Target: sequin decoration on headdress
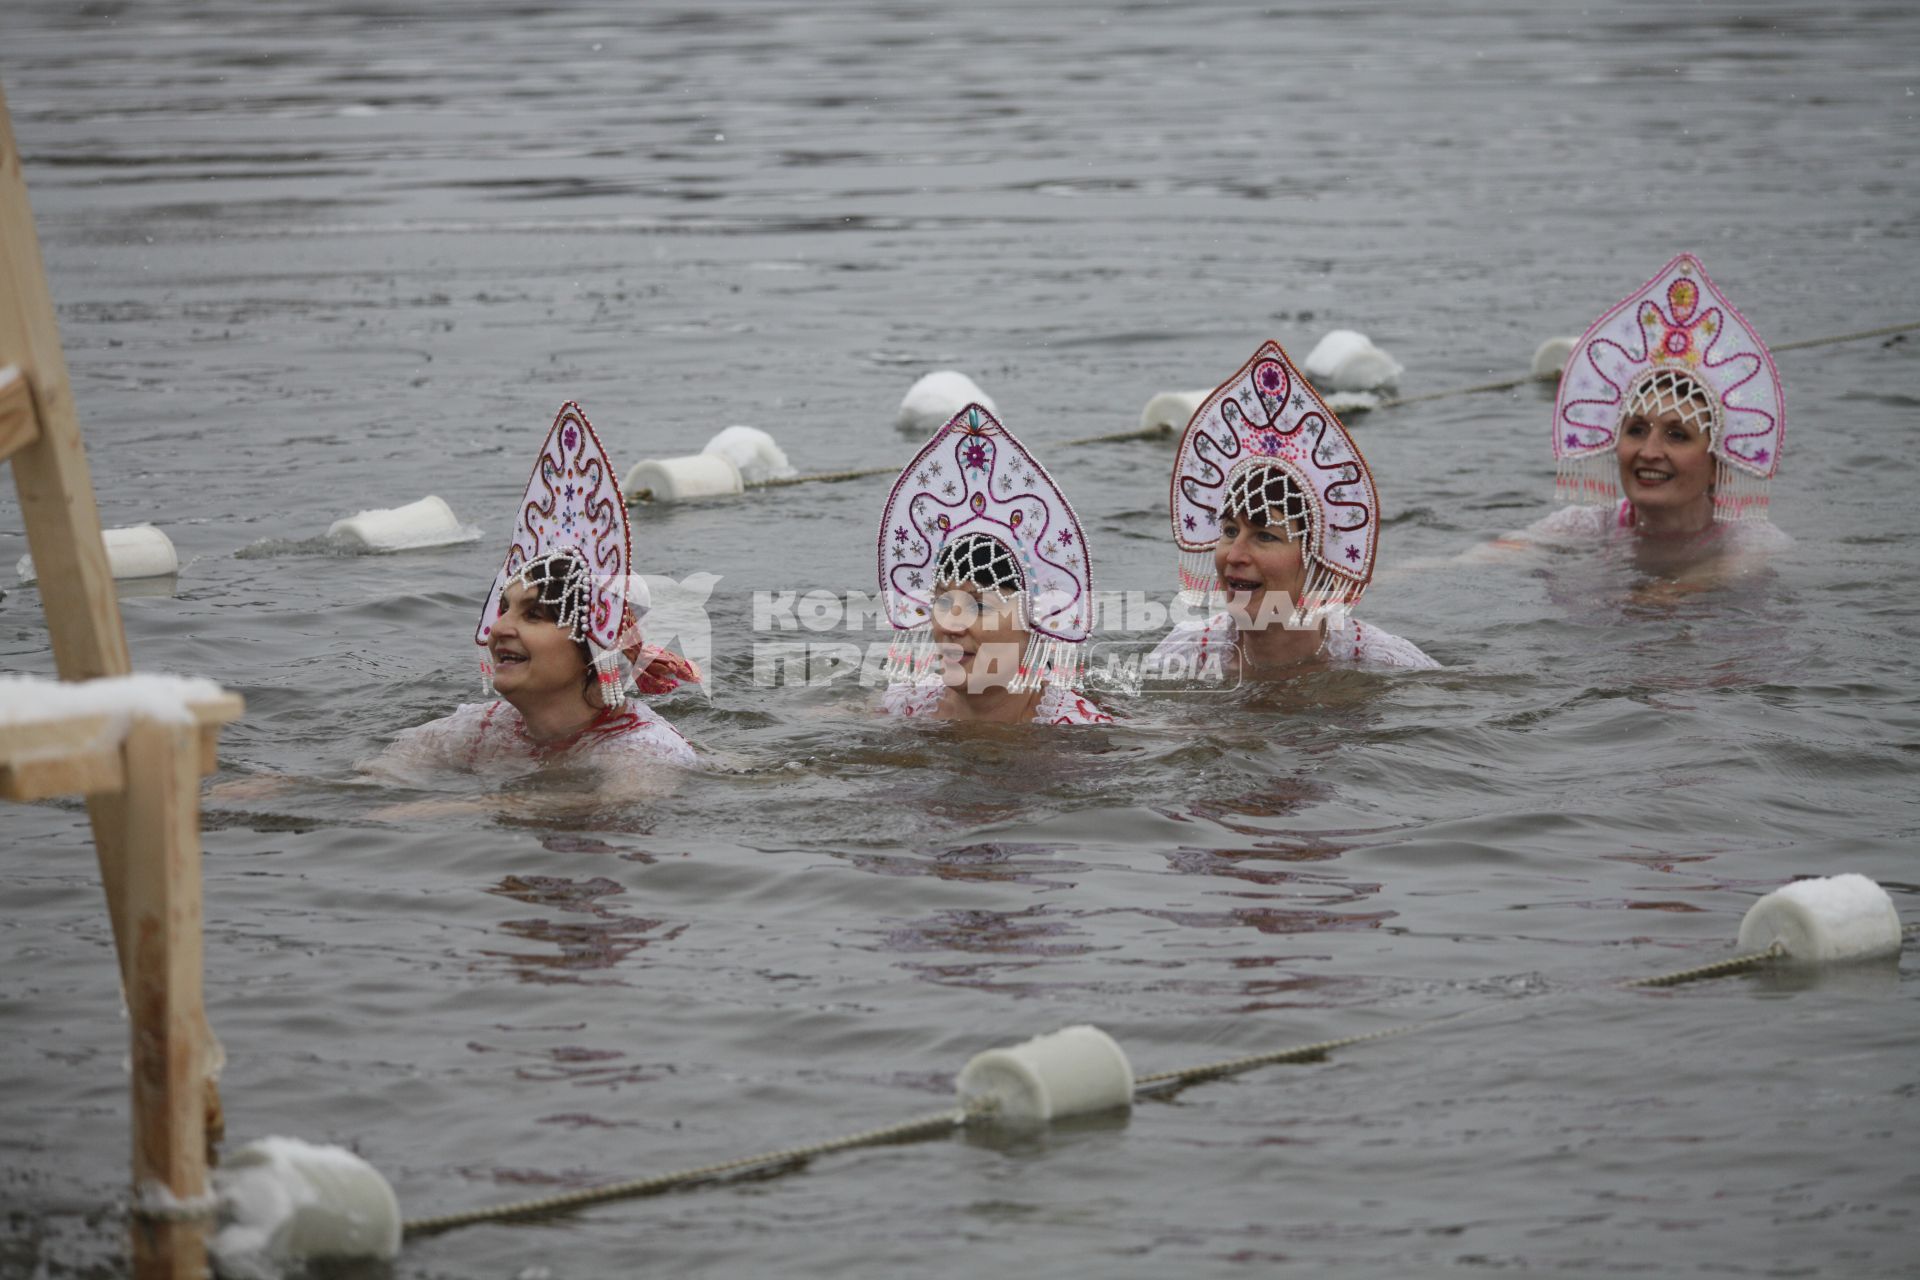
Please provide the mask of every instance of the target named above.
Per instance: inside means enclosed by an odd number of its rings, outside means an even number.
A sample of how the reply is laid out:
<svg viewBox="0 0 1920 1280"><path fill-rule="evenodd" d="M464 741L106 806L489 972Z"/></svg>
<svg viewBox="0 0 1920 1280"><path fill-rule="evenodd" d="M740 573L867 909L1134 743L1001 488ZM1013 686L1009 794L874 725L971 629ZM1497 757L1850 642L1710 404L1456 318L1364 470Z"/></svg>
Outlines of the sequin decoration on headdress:
<svg viewBox="0 0 1920 1280"><path fill-rule="evenodd" d="M1170 506L1183 600L1216 608L1226 603L1213 563L1221 519L1230 512L1284 525L1305 535L1306 581L1286 626L1307 628L1325 618L1338 626L1366 589L1373 573L1379 505L1370 470L1350 435L1277 343L1269 341L1234 375L1214 390L1193 415L1182 436L1172 477Z"/></svg>
<svg viewBox="0 0 1920 1280"><path fill-rule="evenodd" d="M1570 352L1559 387L1553 422L1558 496L1563 500L1604 505L1619 501L1618 467L1614 452L1621 424L1631 412L1673 407L1710 432L1710 447L1716 461L1713 505L1715 520L1764 519L1783 441L1785 408L1778 376L1768 351L1749 324L1716 287L1695 257L1680 253L1658 275L1599 318Z"/></svg>
<svg viewBox="0 0 1920 1280"><path fill-rule="evenodd" d="M613 710L623 704L629 663L622 651L638 645L638 631L629 604L630 534L625 505L604 449L577 403L563 404L543 444L520 505L514 536L488 597L475 636L475 643L486 646L506 588L514 582L529 583L556 612L558 623L575 640L588 646L605 706ZM482 659L483 683L491 688L491 665Z"/></svg>
<svg viewBox="0 0 1920 1280"><path fill-rule="evenodd" d="M1003 585L1012 579L1019 594L1020 623L1034 635L1010 690L1029 691L1050 684L1075 687L1092 622L1090 563L1081 524L1051 476L990 412L976 404L967 406L945 424L902 471L884 507L879 531L878 574L889 621L898 633L888 658L891 677L922 682L938 678L931 623L933 602L941 578Z"/></svg>

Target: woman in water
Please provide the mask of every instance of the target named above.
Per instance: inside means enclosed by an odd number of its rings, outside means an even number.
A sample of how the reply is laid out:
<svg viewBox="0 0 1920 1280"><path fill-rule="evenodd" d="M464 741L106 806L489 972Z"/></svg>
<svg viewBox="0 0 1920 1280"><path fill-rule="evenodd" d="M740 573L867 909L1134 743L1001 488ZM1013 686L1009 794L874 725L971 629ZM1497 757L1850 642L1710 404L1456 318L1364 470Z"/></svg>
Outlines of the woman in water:
<svg viewBox="0 0 1920 1280"><path fill-rule="evenodd" d="M1076 691L1092 617L1090 565L1082 526L1050 475L990 413L971 404L941 428L899 475L883 511L879 541L879 579L890 622L898 634L887 665L894 679L883 698L886 711L903 716L1016 723L1073 724L1111 723L1112 718Z"/></svg>
<svg viewBox="0 0 1920 1280"><path fill-rule="evenodd" d="M1571 351L1560 382L1553 422L1558 497L1573 504L1495 544L1509 547L1620 542L1677 570L1726 564L1791 542L1768 520L1769 486L1779 464L1784 427L1784 403L1776 370L1763 343L1690 254L1681 254L1645 285L1598 319Z"/></svg>
<svg viewBox="0 0 1920 1280"><path fill-rule="evenodd" d="M682 678L700 679L696 668L678 655L642 646L638 623L646 611L645 584L629 574L630 534L624 503L604 450L577 404L565 403L546 438L522 502L516 531L476 629L475 643L484 646L483 681L498 700L461 706L448 716L402 732L375 764L382 767L419 766L488 771L563 759L626 775L662 764L692 765L693 748L663 719L625 694L630 677L642 692L666 692Z"/></svg>
<svg viewBox="0 0 1920 1280"><path fill-rule="evenodd" d="M1269 342L1201 404L1183 434L1173 473L1171 512L1183 601L1218 609L1206 619L1179 624L1155 650L1151 663L1160 671L1218 679L1228 674L1289 675L1329 665L1411 670L1434 669L1439 665L1409 641L1348 617L1372 578L1380 509L1370 472L1353 439L1276 343Z"/></svg>

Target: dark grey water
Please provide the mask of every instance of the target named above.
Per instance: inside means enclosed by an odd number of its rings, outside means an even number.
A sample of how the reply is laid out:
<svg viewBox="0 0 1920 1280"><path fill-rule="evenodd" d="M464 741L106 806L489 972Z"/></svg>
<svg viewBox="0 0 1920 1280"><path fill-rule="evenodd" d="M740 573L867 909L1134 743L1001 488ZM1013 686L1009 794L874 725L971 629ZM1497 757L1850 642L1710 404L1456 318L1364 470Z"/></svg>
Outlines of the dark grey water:
<svg viewBox="0 0 1920 1280"><path fill-rule="evenodd" d="M1082 1020L1106 1026L1145 1071L1477 1008L1459 1027L1240 1079L1025 1144L946 1141L823 1159L802 1175L593 1210L554 1225L476 1228L409 1246L396 1275L1407 1275L1462 1272L1885 1276L1907 1272L1916 1249L1914 986L1902 977L1622 993L1609 980L1720 957L1753 896L1793 875L1856 870L1915 893L1915 412L1920 342L1868 342L1781 355L1792 420L1774 511L1797 547L1740 589L1680 597L1592 563L1415 569L1548 509L1545 393L1440 400L1355 421L1390 511L1369 617L1422 643L1449 670L1401 680L1340 674L1227 707L1151 699L1105 734L979 737L875 721L858 691L755 688L749 650L753 589L869 589L876 480L640 514L634 539L648 573L714 572L715 700L677 694L663 709L726 768L650 806L578 819L387 810L425 797L357 782L352 761L472 693L472 626L533 447L561 399L579 398L620 463L693 450L732 421L769 429L805 471L905 459L890 413L913 376L967 368L1067 486L1090 529L1103 588L1167 590L1164 445L1049 451L1048 442L1127 427L1152 392L1212 384L1271 336L1301 356L1328 327L1360 327L1406 362L1408 393L1519 374L1539 338L1575 331L1682 247L1696 251L1764 335L1777 342L1918 319L1920 12L1903 5L1473 3L1443 6L669 6L17 4L0 17L0 70L24 152L106 522L162 524L189 560L172 594L130 589L122 601L137 666L218 676L250 704L226 741L231 776L286 772L307 781L207 818L207 975L235 1138L281 1133L354 1146L420 1215L823 1137L929 1110L979 1048ZM0 1273L115 1274L127 1159L123 1022L82 813L45 806L1 812ZM379 559L234 554L433 491L489 532L477 546ZM50 671L36 591L0 601L0 664ZM0 505L0 564L25 551L12 501Z"/></svg>

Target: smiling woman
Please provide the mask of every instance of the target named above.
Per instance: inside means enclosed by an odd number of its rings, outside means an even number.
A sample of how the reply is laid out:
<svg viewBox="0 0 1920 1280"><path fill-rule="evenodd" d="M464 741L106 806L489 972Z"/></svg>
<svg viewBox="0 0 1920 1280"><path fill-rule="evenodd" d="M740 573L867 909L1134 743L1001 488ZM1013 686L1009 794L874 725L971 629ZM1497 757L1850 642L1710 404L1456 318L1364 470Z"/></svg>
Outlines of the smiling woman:
<svg viewBox="0 0 1920 1280"><path fill-rule="evenodd" d="M1790 543L1768 520L1770 483L1778 468L1784 433L1784 398L1766 346L1691 255L1681 253L1651 280L1596 321L1569 355L1555 407L1553 445L1558 465L1558 494L1571 505L1495 544L1580 543L1627 538L1660 539L1664 550L1702 564L1738 553L1765 552Z"/></svg>
<svg viewBox="0 0 1920 1280"><path fill-rule="evenodd" d="M1189 423L1175 461L1171 510L1184 600L1222 608L1206 619L1178 625L1153 652L1152 665L1162 671L1182 670L1213 680L1232 674L1288 675L1327 664L1417 670L1439 666L1413 643L1348 617L1372 578L1379 506L1370 472L1354 441L1277 344L1270 342L1204 402Z"/></svg>
<svg viewBox="0 0 1920 1280"><path fill-rule="evenodd" d="M544 444L524 499L515 537L485 607L474 638L487 652L482 674L499 701L463 705L452 714L401 733L375 764L385 772L400 764L480 771L562 758L600 765L694 764L692 747L665 721L625 695L628 680L637 677L643 691L662 691L699 672L679 656L642 646L638 623L646 611L645 586L629 574L630 533L621 495L597 437L576 404L564 405Z"/></svg>

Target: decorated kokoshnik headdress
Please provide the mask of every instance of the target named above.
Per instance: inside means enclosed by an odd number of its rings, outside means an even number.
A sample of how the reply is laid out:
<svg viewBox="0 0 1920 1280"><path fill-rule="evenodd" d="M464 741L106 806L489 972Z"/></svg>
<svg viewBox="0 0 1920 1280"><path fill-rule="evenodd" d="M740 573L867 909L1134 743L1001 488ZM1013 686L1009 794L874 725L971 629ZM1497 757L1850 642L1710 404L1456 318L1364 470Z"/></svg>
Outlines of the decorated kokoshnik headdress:
<svg viewBox="0 0 1920 1280"><path fill-rule="evenodd" d="M1766 518L1771 479L1778 468L1786 414L1778 376L1767 348L1691 254L1682 253L1665 266L1658 275L1598 319L1570 352L1560 384L1553 423L1558 495L1564 500L1608 505L1618 500L1618 469L1613 453L1621 425L1631 413L1657 415L1676 408L1689 423L1708 433L1717 468L1712 501L1717 521Z"/></svg>
<svg viewBox="0 0 1920 1280"><path fill-rule="evenodd" d="M632 656L638 654L639 634L634 609L630 605L630 534L625 505L605 451L577 403L564 403L545 439L521 503L513 540L484 607L474 642L486 645L507 587L517 581L537 587L543 602L554 608L559 626L589 648L605 707L621 707ZM492 666L482 659L483 680L490 688ZM632 604L644 612L644 584L637 584L641 591Z"/></svg>
<svg viewBox="0 0 1920 1280"><path fill-rule="evenodd" d="M1287 626L1308 627L1330 616L1337 626L1369 585L1374 565L1380 506L1369 468L1350 435L1277 343L1268 341L1238 372L1213 391L1191 418L1182 437L1172 477L1170 506L1183 600L1216 608L1226 602L1213 563L1222 520L1232 515L1287 526L1292 537L1305 539L1306 580Z"/></svg>
<svg viewBox="0 0 1920 1280"><path fill-rule="evenodd" d="M899 634L889 654L889 675L920 681L933 679L936 661L931 628L933 601L941 583L969 582L1018 594L1021 625L1035 634L1010 688L1019 692L1051 684L1074 686L1093 619L1090 565L1081 523L1053 479L1014 436L985 409L973 403L950 419L902 471L886 502L879 529L878 573L889 620Z"/></svg>

